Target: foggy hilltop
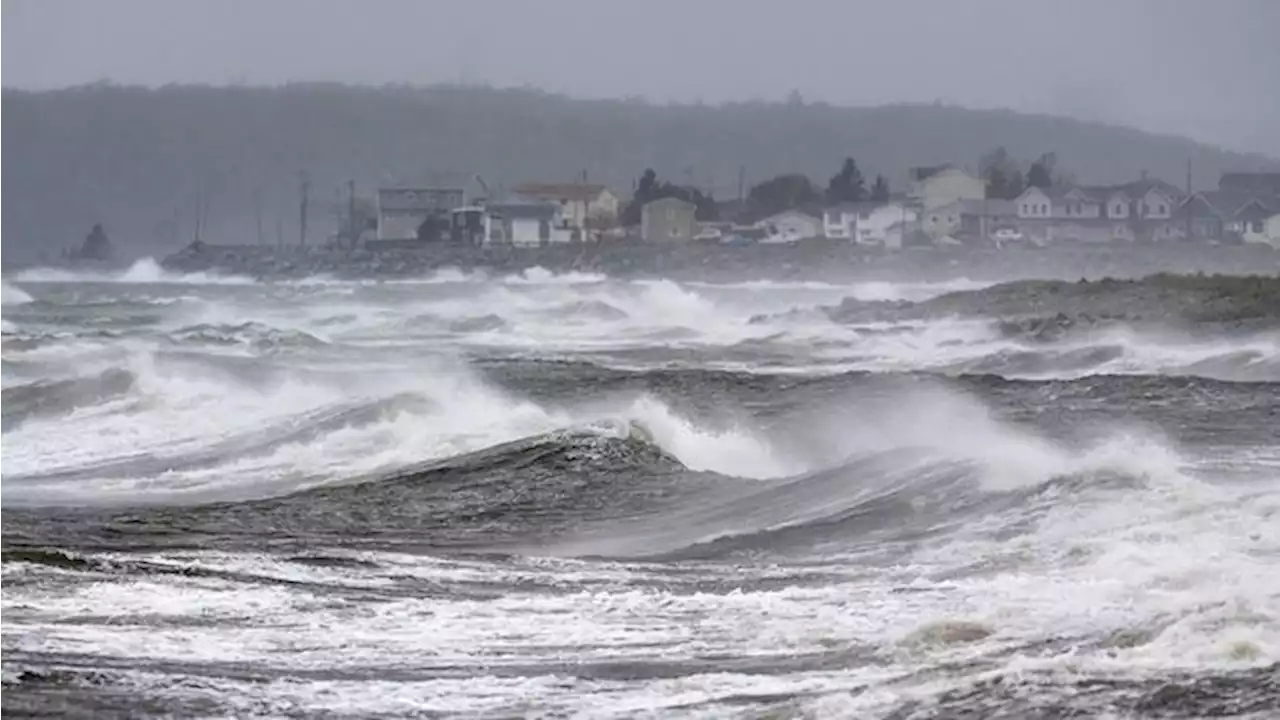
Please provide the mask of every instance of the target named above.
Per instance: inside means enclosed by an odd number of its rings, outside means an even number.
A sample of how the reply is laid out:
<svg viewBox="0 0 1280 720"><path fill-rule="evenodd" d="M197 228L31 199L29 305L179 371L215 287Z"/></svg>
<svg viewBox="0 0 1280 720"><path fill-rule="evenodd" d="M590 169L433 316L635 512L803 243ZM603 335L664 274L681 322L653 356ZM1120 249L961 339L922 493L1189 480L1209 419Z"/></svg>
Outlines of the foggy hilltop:
<svg viewBox="0 0 1280 720"><path fill-rule="evenodd" d="M626 197L645 167L676 183L698 186L723 201L738 196L740 174L746 187L779 173L801 172L822 183L851 155L869 178L883 173L896 191L910 166L949 162L974 170L983 154L1001 146L1023 162L1054 151L1061 170L1083 183L1128 180L1144 172L1182 185L1190 161L1196 187L1211 187L1223 171L1280 169L1277 159L1226 151L1184 138L1059 117L929 104L844 107L808 102L795 93L788 102L658 105L636 100L584 100L527 89L496 89L475 86L377 87L306 83L275 87L167 86L156 89L98 84L48 91L4 90L3 137L8 262L37 261L79 243L90 226L103 222L117 247L131 255L169 252L191 241L198 216L203 219L203 237L214 242L272 242L297 238L299 182L304 171L311 187L312 228L326 228L350 179L364 196L377 186L403 183L465 185L478 195L477 175L496 192L523 181L574 182L585 176Z"/></svg>

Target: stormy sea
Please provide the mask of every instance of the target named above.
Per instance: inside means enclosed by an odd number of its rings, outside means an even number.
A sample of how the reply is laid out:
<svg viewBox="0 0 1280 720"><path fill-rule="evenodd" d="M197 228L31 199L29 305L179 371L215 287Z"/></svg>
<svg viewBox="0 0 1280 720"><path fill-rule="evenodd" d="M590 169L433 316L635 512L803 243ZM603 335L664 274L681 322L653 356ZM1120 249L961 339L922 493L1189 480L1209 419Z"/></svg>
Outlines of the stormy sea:
<svg viewBox="0 0 1280 720"><path fill-rule="evenodd" d="M1280 706L1280 288L1277 278L1157 276L1134 280L979 282L675 282L532 270L507 275L443 270L412 279L262 281L206 273L176 274L146 259L121 272L26 270L3 277L3 714L15 717L408 717L845 718L1278 717Z"/></svg>

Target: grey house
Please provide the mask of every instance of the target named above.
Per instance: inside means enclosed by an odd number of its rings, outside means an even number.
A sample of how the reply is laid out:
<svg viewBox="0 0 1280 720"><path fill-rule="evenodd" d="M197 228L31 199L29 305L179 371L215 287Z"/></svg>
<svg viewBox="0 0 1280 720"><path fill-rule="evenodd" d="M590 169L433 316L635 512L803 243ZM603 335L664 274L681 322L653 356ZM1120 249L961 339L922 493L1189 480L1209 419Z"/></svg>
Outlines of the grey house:
<svg viewBox="0 0 1280 720"><path fill-rule="evenodd" d="M689 242L697 232L695 213L697 207L692 203L676 198L667 197L652 201L643 207L641 213L641 239L646 242Z"/></svg>
<svg viewBox="0 0 1280 720"><path fill-rule="evenodd" d="M461 188L380 188L377 193L378 240L424 240L433 238L449 226L449 212L465 205L465 191Z"/></svg>

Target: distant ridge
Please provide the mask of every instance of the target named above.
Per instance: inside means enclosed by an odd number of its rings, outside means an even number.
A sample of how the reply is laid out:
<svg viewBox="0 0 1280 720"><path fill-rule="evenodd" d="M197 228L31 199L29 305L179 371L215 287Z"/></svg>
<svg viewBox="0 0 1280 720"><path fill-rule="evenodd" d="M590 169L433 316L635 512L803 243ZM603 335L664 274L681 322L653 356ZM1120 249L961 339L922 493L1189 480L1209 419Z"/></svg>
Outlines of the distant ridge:
<svg viewBox="0 0 1280 720"><path fill-rule="evenodd" d="M97 85L42 92L3 90L4 231L8 253L30 258L80 244L93 223L102 222L115 245L132 254L171 250L193 239L197 214L206 216L203 236L214 241L256 242L261 224L263 242L298 241L299 171L306 170L311 183L310 238L318 242L331 228L336 191L350 178L367 194L374 185L390 182L466 183L476 193L475 173L495 190L525 182L578 182L583 174L625 195L644 167L653 167L661 178L711 189L720 200L735 196L741 167L748 185L780 172L799 171L823 185L845 155L853 155L868 178L882 172L900 189L910 166L951 162L975 171L980 155L998 145L1027 162L1043 151L1056 151L1060 168L1083 182L1101 183L1136 178L1143 171L1182 186L1190 158L1198 187L1213 187L1221 171L1280 169L1277 159L1226 151L1183 138L1058 117L920 104L861 107L755 102L718 105L655 105L629 100L577 100L533 90L446 86L379 88L307 83L276 88L169 86L158 89Z"/></svg>

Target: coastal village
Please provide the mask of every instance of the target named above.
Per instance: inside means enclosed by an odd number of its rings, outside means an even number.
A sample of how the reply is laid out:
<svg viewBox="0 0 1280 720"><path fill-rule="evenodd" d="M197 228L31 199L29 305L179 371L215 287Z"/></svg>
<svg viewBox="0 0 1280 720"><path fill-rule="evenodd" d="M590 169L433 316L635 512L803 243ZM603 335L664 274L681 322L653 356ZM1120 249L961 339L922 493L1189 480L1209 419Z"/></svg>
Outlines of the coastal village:
<svg viewBox="0 0 1280 720"><path fill-rule="evenodd" d="M647 201L638 190L627 201L608 187L584 182L521 183L500 199L469 195L463 187L385 187L377 190L373 217L357 220L344 218L329 242L369 250L425 248L440 243L524 247L580 243L711 243L732 246L761 244L852 243L872 251L939 248L981 248L1138 243L1266 244L1280 249L1280 173L1229 172L1220 176L1216 190L1191 192L1163 180L1144 176L1116 185L1085 185L1063 182L1029 184L1013 197L992 197L992 179L977 177L954 165L911 168L904 192L888 193L880 177L866 200L829 203L797 191L773 203L776 212L752 212L742 198L718 203L695 192L671 192ZM782 176L770 182L782 186L804 176Z"/></svg>

